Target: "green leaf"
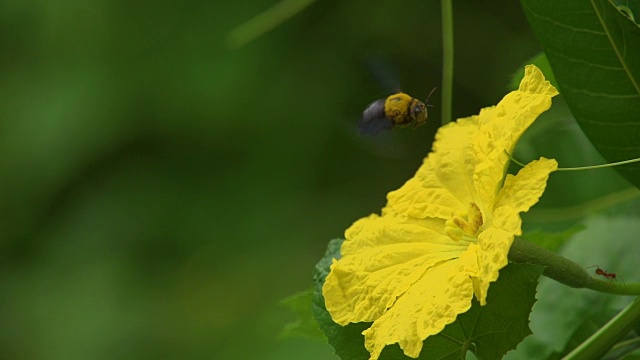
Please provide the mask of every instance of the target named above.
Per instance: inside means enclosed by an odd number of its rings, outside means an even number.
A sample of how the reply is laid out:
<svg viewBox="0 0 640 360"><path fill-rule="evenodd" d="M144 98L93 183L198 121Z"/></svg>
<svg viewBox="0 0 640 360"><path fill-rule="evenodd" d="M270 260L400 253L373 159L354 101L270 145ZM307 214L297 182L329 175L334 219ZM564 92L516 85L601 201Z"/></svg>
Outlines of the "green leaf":
<svg viewBox="0 0 640 360"><path fill-rule="evenodd" d="M549 250L555 251L561 248L564 243L577 233L585 229L585 225L579 224L561 232L550 233L541 231L535 231L526 233L523 237L528 241L532 242Z"/></svg>
<svg viewBox="0 0 640 360"><path fill-rule="evenodd" d="M500 271L500 279L491 285L487 299L487 306L482 306L474 299L470 310L460 315L454 323L447 325L441 333L426 339L419 359L457 360L470 351L482 360L501 359L507 351L515 348L531 332L528 326L529 313L535 301L535 293L538 279L544 268L535 265L511 264ZM332 259L340 257L339 251L342 240L332 240L325 255L316 266L315 282L316 288L314 299L314 313L322 329L338 356L345 360L369 359L369 354L364 345L364 337L361 333L369 327L371 323L354 323L343 327L333 322L324 305L322 294L322 285L328 273ZM398 345L394 344L386 347L380 356L381 360L411 359L404 355Z"/></svg>
<svg viewBox="0 0 640 360"><path fill-rule="evenodd" d="M573 1L521 0L525 13L534 32L541 43L551 65L560 90L580 126L601 154L609 161L620 161L640 157L640 144L637 139L640 132L640 27L609 0ZM624 177L636 186L640 188L640 163L615 167ZM640 9L632 8L631 12L637 14ZM630 3L629 7L636 6Z"/></svg>
<svg viewBox="0 0 640 360"><path fill-rule="evenodd" d="M286 324L280 335L282 338L298 337L304 337L319 340L326 342L326 338L320 330L313 314L312 307L314 288L309 289L292 295L282 300L281 303L296 315L296 319L293 323Z"/></svg>

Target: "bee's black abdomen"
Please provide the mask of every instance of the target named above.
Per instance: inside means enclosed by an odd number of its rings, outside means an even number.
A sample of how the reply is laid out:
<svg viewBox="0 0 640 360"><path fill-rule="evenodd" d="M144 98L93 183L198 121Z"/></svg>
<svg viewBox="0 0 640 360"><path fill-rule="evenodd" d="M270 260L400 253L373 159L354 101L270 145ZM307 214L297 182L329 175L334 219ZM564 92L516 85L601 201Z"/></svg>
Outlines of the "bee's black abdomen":
<svg viewBox="0 0 640 360"><path fill-rule="evenodd" d="M359 133L365 135L376 135L383 131L392 129L394 124L393 120L386 117L385 112L385 103L386 99L379 99L370 104L364 111L359 123Z"/></svg>

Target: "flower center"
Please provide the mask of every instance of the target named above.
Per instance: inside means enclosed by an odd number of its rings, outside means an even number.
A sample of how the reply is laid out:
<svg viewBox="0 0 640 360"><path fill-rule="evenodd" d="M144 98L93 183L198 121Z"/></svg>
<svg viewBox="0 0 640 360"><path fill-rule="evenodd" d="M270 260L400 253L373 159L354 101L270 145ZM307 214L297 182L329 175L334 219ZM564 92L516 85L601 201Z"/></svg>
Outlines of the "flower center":
<svg viewBox="0 0 640 360"><path fill-rule="evenodd" d="M455 241L464 240L473 242L477 241L477 235L478 231L483 224L483 216L478 206L474 203L470 203L469 209L468 209L466 214L459 215L455 214L445 222L445 231L448 236Z"/></svg>

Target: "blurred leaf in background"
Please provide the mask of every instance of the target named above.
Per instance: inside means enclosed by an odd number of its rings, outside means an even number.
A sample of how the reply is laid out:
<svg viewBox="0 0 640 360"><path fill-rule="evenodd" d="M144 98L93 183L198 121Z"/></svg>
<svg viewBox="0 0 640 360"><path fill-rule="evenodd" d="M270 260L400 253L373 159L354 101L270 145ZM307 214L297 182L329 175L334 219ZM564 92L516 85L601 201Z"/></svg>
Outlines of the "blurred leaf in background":
<svg viewBox="0 0 640 360"><path fill-rule="evenodd" d="M296 320L286 325L280 335L285 338L290 337L304 337L325 342L326 342L326 338L320 330L317 322L314 317L312 309L312 303L314 295L314 289L309 289L288 297L282 300L281 304L289 308L296 317Z"/></svg>

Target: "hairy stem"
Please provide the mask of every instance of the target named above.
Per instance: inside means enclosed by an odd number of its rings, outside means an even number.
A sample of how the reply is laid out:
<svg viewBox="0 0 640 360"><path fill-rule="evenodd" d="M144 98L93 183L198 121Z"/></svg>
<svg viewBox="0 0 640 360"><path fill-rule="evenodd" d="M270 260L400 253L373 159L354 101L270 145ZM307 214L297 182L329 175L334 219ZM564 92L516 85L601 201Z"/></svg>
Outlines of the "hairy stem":
<svg viewBox="0 0 640 360"><path fill-rule="evenodd" d="M640 283L621 283L608 280L601 280L591 276L584 268L572 261L560 255L529 242L520 238L516 238L513 243L508 256L509 260L518 263L529 263L545 266L544 275L561 283L574 288L587 288L596 291L606 293L622 295L640 295Z"/></svg>

